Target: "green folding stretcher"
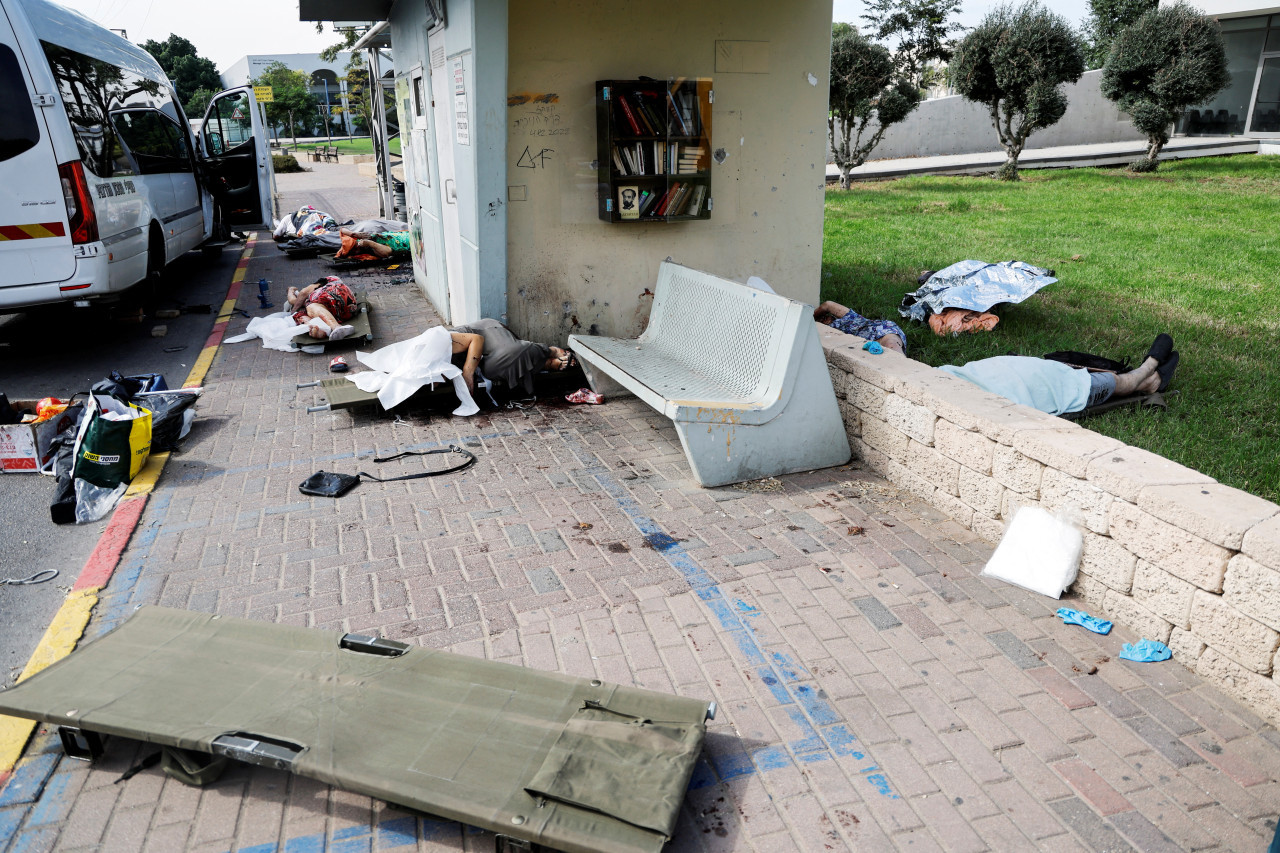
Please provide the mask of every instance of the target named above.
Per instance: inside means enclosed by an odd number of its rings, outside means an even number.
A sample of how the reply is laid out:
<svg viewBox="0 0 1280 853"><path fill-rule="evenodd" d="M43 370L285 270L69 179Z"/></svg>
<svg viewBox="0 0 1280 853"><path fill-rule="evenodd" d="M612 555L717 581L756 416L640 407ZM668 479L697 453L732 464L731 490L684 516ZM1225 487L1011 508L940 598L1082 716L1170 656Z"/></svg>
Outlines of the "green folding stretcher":
<svg viewBox="0 0 1280 853"><path fill-rule="evenodd" d="M275 767L353 791L562 851L656 853L671 836L714 706L706 702L421 648L387 640L147 606L119 628L0 695L0 712L86 732L118 736Z"/></svg>
<svg viewBox="0 0 1280 853"><path fill-rule="evenodd" d="M330 341L326 338L310 338L306 327L300 327L300 331L295 334L294 341L298 346L317 345L324 346L342 344L347 341L368 343L373 341L373 334L369 319L370 309L366 291L353 289L359 309L358 313L346 323L352 326L354 331L346 337L338 341Z"/></svg>
<svg viewBox="0 0 1280 853"><path fill-rule="evenodd" d="M378 392L361 390L355 383L344 377L337 377L296 384L298 389L318 387L324 395L326 402L306 408L307 413L316 413L330 411L337 411L364 405L381 405L378 399ZM413 394L406 403L413 401L418 403L443 399L456 402L457 398L451 382L443 381L430 386L425 386Z"/></svg>

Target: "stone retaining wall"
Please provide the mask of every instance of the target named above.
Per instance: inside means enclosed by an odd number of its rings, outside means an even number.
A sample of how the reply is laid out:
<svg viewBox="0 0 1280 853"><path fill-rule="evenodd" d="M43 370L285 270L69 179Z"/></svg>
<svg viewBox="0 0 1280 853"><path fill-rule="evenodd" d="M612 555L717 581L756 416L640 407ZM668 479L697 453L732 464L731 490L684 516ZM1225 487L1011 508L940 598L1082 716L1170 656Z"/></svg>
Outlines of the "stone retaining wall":
<svg viewBox="0 0 1280 853"><path fill-rule="evenodd" d="M877 356L861 351L862 339L817 326L856 460L928 502L988 541L998 543L1008 522L1022 505L1071 512L1084 529L1084 550L1078 578L1072 589L1091 609L1147 638L1168 643L1179 661L1280 724L1280 684L1272 677L1280 640L1280 506L1217 482L1200 473L1075 424L1011 402L943 372L889 351Z"/></svg>

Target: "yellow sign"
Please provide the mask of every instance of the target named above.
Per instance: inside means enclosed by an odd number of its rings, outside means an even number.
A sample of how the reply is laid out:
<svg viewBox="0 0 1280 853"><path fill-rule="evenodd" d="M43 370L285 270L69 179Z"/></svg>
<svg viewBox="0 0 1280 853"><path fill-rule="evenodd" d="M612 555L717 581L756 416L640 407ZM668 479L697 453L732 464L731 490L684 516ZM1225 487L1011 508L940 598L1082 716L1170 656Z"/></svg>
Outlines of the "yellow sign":
<svg viewBox="0 0 1280 853"><path fill-rule="evenodd" d="M253 86L255 100L260 103L270 102L274 102L273 91L273 87L269 86Z"/></svg>

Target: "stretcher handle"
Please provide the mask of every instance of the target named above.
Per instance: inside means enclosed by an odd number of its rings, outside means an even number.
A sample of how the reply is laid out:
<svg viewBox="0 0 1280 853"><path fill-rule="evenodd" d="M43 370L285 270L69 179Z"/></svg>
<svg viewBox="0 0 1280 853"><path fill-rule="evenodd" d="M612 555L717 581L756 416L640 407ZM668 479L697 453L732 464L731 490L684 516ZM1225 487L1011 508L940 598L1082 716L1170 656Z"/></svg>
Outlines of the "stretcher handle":
<svg viewBox="0 0 1280 853"><path fill-rule="evenodd" d="M297 389L312 387L316 387L321 384L319 380L310 382L302 383L298 383L296 386Z"/></svg>
<svg viewBox="0 0 1280 853"><path fill-rule="evenodd" d="M317 406L307 407L306 412L312 414L331 410L330 404L326 403Z"/></svg>

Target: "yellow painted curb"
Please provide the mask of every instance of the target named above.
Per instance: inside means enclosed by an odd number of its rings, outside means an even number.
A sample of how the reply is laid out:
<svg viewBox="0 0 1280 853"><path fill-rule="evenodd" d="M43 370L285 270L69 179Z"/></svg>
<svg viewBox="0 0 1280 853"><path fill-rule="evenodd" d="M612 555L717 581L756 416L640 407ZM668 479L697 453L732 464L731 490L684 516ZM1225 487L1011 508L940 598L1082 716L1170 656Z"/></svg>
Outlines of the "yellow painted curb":
<svg viewBox="0 0 1280 853"><path fill-rule="evenodd" d="M72 591L61 606L18 679L20 683L64 657L74 649L90 619L92 609L97 604L99 588L95 587ZM35 721L15 718L0 715L0 772L7 771L15 765L36 725Z"/></svg>
<svg viewBox="0 0 1280 853"><path fill-rule="evenodd" d="M131 482L125 494L123 499L149 494L154 488L170 455L169 451L150 454L143 467Z"/></svg>

